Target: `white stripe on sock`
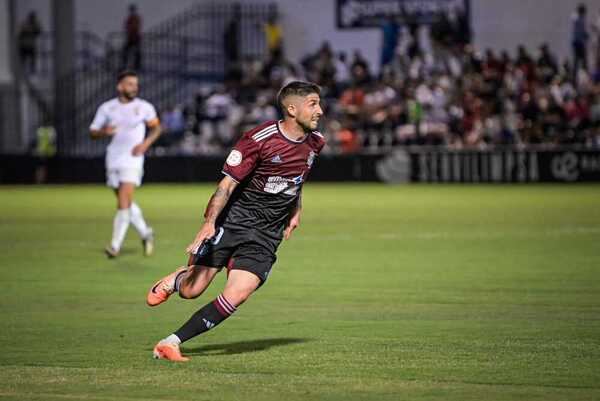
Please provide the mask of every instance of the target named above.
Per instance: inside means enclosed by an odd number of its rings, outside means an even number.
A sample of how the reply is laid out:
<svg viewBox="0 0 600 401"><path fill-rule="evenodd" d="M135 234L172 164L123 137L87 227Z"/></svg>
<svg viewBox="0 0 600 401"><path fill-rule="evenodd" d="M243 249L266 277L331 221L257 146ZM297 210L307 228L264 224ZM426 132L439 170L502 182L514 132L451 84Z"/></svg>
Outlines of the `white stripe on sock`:
<svg viewBox="0 0 600 401"><path fill-rule="evenodd" d="M222 295L217 296L217 300L222 308L230 315L234 313L235 312L235 308L229 304Z"/></svg>

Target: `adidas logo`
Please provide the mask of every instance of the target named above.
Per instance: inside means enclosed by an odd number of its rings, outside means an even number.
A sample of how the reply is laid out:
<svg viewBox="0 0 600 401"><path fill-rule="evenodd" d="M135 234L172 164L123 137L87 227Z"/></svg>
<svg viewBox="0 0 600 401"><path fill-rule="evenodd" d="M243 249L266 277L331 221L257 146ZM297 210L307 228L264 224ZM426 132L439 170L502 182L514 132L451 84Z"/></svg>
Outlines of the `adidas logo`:
<svg viewBox="0 0 600 401"><path fill-rule="evenodd" d="M216 325L210 321L208 321L208 320L204 318L202 319L205 324L205 326L208 328L206 329L210 329Z"/></svg>
<svg viewBox="0 0 600 401"><path fill-rule="evenodd" d="M282 163L283 161L279 155L275 155L277 156L274 156L271 160L272 163Z"/></svg>

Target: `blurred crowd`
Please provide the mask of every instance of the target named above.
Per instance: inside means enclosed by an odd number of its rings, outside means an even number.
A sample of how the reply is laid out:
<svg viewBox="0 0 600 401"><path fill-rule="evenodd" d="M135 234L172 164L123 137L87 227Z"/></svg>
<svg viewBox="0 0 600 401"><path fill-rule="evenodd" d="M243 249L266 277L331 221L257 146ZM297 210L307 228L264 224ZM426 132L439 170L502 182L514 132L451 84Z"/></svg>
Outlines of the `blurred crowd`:
<svg viewBox="0 0 600 401"><path fill-rule="evenodd" d="M502 145L522 146L532 144L548 146L576 144L600 148L600 59L590 63L577 55L576 42L573 38L575 58L560 64L548 44L542 44L533 52L520 45L513 56L507 51L497 53L488 49L482 53L473 47L466 17L441 14L432 24L420 24L405 18L392 19L382 22L381 65L374 69L358 50L351 55L337 51L327 42L296 65L286 59L281 41L270 47L265 60L243 59L229 70L223 83L200 90L193 103L170 107L161 114L166 134L162 139L163 151L200 154L220 152L231 145L240 133L261 122L279 117L276 101L277 90L289 80L301 79L317 82L322 88L322 100L326 115L321 127L328 140L328 151L338 153L376 151L399 145L443 145L453 148L483 148ZM574 36L578 30L576 15L574 19Z"/></svg>

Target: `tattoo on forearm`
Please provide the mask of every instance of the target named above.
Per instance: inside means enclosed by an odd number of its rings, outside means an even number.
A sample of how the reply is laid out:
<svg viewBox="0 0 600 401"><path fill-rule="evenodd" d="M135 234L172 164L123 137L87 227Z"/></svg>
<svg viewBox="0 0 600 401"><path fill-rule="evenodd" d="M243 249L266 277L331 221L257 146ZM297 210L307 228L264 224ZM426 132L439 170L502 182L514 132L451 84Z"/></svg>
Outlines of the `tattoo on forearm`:
<svg viewBox="0 0 600 401"><path fill-rule="evenodd" d="M205 221L213 223L215 222L219 214L228 202L230 196L230 192L225 189L221 187L217 187L215 192L210 199L204 214Z"/></svg>

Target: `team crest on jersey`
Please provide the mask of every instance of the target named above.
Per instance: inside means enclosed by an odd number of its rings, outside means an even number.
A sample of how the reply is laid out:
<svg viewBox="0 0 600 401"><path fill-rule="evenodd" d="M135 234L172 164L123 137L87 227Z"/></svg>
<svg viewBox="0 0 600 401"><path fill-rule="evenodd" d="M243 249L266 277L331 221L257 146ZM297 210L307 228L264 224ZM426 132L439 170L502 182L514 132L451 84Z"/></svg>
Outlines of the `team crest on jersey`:
<svg viewBox="0 0 600 401"><path fill-rule="evenodd" d="M309 154L307 161L307 164L309 168L311 167L314 161L316 155L315 152L311 151Z"/></svg>
<svg viewBox="0 0 600 401"><path fill-rule="evenodd" d="M241 163L242 159L242 155L240 151L233 149L230 153L226 160L226 163L230 166L234 167L239 165Z"/></svg>

